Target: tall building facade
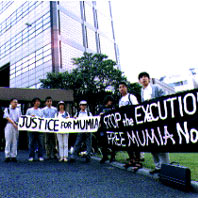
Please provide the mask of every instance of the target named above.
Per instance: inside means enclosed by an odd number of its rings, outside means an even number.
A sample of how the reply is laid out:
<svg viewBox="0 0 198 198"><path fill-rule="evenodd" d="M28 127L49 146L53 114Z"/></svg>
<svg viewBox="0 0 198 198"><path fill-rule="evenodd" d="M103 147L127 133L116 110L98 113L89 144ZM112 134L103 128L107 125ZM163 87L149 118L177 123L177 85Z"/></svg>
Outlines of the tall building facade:
<svg viewBox="0 0 198 198"><path fill-rule="evenodd" d="M117 45L115 41L111 5L109 1L50 1L28 1L24 2L16 1L2 1L0 4L0 77L5 79L0 85L1 86L39 88L40 86L40 79L46 78L47 72L59 72L70 71L75 67L72 63L72 58L82 56L84 52L101 53L108 55L109 58L115 60L119 67L119 54Z"/></svg>
<svg viewBox="0 0 198 198"><path fill-rule="evenodd" d="M176 92L179 92L193 89L198 88L198 68L189 68L191 69L187 69L184 71L178 71L178 73L161 77L160 81L165 83L174 88Z"/></svg>

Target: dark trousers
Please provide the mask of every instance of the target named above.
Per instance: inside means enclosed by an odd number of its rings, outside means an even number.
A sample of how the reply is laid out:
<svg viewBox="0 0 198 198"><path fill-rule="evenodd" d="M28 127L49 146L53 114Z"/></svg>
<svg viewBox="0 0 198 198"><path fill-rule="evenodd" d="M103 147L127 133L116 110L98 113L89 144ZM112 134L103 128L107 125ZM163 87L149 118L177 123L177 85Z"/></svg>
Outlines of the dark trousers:
<svg viewBox="0 0 198 198"><path fill-rule="evenodd" d="M37 132L30 132L28 133L29 137L29 158L33 157L34 159L35 155L35 151L38 147L38 157L43 157L43 136L45 136L41 133Z"/></svg>
<svg viewBox="0 0 198 198"><path fill-rule="evenodd" d="M87 157L90 158L92 146L92 133L79 133L77 136L74 146L74 151L72 155L71 154L71 158L75 159L74 158L76 157L80 150L81 146L81 145L84 141L86 145Z"/></svg>
<svg viewBox="0 0 198 198"><path fill-rule="evenodd" d="M109 153L108 150L108 142L106 134L104 132L100 132L98 136L99 142L99 146L101 147L101 151L103 156L103 158L107 158ZM112 152L109 154L111 154L111 158L115 158L115 152L112 148Z"/></svg>
<svg viewBox="0 0 198 198"><path fill-rule="evenodd" d="M138 151L133 152L135 151L129 151L131 150L127 151L128 155L129 155L129 159L132 160L140 161L140 152Z"/></svg>
<svg viewBox="0 0 198 198"><path fill-rule="evenodd" d="M55 150L56 144L56 138L54 133L46 133L45 136L45 148L47 157L51 158L50 157L54 158L55 157L56 149Z"/></svg>

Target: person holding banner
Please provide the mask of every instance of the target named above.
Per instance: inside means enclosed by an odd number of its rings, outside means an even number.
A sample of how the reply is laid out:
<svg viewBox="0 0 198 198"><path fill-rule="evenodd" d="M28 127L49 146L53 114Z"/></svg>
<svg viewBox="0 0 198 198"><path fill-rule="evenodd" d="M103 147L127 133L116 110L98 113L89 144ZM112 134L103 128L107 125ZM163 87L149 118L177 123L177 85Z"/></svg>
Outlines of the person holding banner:
<svg viewBox="0 0 198 198"><path fill-rule="evenodd" d="M62 161L67 162L68 160L68 143L69 133L58 133L57 136L59 148L59 162L64 162ZM61 100L58 104L58 112L56 113L55 118L66 119L70 117L69 113L64 110L66 110L65 103L62 101Z"/></svg>
<svg viewBox="0 0 198 198"><path fill-rule="evenodd" d="M37 132L28 132L29 140L29 161L32 162L34 160L36 147L38 146L38 157L39 161L44 161L43 154L43 133ZM42 118L43 117L43 113L42 109L39 108L41 103L41 102L40 98L37 98L37 97L32 100L33 106L32 108L28 108L26 114L27 115L34 117L38 117Z"/></svg>
<svg viewBox="0 0 198 198"><path fill-rule="evenodd" d="M138 78L141 85L143 86L141 90L141 101L144 102L144 101L159 97L164 96L165 94L165 92L159 86L155 85L151 85L150 82L150 77L148 73L147 72L143 72L139 74ZM150 154L152 154L155 165L155 169L150 171L150 175L151 174L159 173L161 168L161 165L164 163L169 163L169 154L167 153L163 153L153 152Z"/></svg>
<svg viewBox="0 0 198 198"><path fill-rule="evenodd" d="M108 160L108 144L107 140L106 133L102 131L99 129L98 133L99 137L99 144L101 147L101 151L103 156L101 160L100 161L101 164ZM114 108L113 104L114 100L112 96L108 95L104 98L104 104L99 110L97 114L101 115L100 116L109 111L113 110ZM110 161L111 162L115 161L115 151L113 150L112 149Z"/></svg>
<svg viewBox="0 0 198 198"><path fill-rule="evenodd" d="M9 107L5 109L3 119L4 117L7 121L7 123L5 129L5 162L11 162L9 161L17 162L17 158L16 160L17 154L17 144L19 133L18 129L17 124L21 115L21 111L18 107L17 109L18 102L17 99L14 98L10 100L10 107Z"/></svg>
<svg viewBox="0 0 198 198"><path fill-rule="evenodd" d="M56 148L56 135L53 133L45 133L45 142L46 158L49 159L54 159L55 157L56 151L55 146ZM49 95L48 97L46 97L45 101L46 107L45 107L42 109L43 113L43 117L46 118L54 118L56 113L57 113L57 111L56 107L53 107L52 104L52 99Z"/></svg>
<svg viewBox="0 0 198 198"><path fill-rule="evenodd" d="M128 93L128 91L127 84L124 82L120 82L119 85L119 91L122 97L121 98L119 101L119 107L127 106L130 105L134 105L138 104L138 101L136 97L132 94ZM124 167L127 168L132 166L133 168L134 166L134 170L136 170L140 168L142 168L142 164L140 162L140 152L136 151L137 152L129 151L128 150L129 159L129 163L125 164Z"/></svg>
<svg viewBox="0 0 198 198"><path fill-rule="evenodd" d="M74 146L73 154L71 155L70 162L75 162L75 159L80 150L81 146L82 143L85 138L86 149L87 153L86 158L86 162L90 162L91 155L92 143L92 133L86 132L82 133L78 133ZM80 110L80 111L75 114L74 118L79 117L83 117L92 116L92 113L87 110L87 101L83 100L79 102Z"/></svg>

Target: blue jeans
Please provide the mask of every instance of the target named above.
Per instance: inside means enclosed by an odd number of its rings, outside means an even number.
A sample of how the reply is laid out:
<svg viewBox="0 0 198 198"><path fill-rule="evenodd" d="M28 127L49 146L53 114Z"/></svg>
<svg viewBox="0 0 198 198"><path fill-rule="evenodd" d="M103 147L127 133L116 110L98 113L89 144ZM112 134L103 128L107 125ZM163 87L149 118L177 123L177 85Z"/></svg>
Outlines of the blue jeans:
<svg viewBox="0 0 198 198"><path fill-rule="evenodd" d="M43 157L43 134L38 132L30 132L28 133L29 137L29 158L33 157L34 159L35 155L35 151L38 147L38 157Z"/></svg>
<svg viewBox="0 0 198 198"><path fill-rule="evenodd" d="M72 160L73 159L76 157L80 150L81 146L81 145L85 138L86 149L87 153L87 158L90 158L92 146L92 133L79 133L77 136L74 147L74 151L72 155L71 156Z"/></svg>

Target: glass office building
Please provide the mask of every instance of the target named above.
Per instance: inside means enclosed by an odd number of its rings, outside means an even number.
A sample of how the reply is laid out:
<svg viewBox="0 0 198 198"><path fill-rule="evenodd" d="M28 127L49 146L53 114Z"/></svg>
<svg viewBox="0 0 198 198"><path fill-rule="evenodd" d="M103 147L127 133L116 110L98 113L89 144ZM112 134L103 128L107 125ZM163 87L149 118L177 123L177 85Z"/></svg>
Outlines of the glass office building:
<svg viewBox="0 0 198 198"><path fill-rule="evenodd" d="M1 80L0 86L14 87L21 88L19 87L40 88L40 79L46 78L47 72L58 72L71 71L74 67L71 59L75 57L79 57L83 55L83 52L100 53L106 54L110 58L116 61L118 66L120 66L118 48L115 39L112 16L111 9L111 5L109 1L45 1L21 1L0 1L0 78L5 80Z"/></svg>

